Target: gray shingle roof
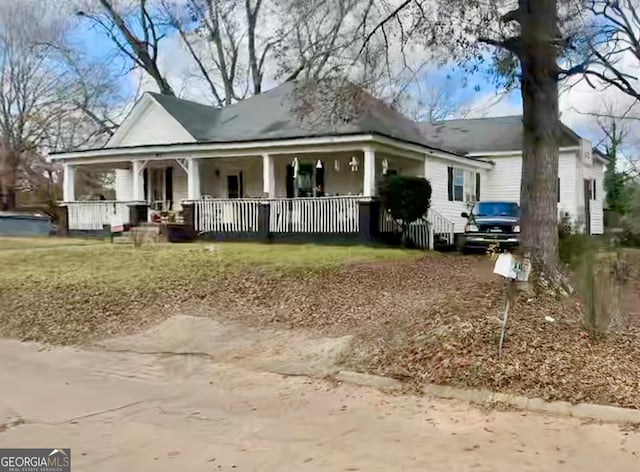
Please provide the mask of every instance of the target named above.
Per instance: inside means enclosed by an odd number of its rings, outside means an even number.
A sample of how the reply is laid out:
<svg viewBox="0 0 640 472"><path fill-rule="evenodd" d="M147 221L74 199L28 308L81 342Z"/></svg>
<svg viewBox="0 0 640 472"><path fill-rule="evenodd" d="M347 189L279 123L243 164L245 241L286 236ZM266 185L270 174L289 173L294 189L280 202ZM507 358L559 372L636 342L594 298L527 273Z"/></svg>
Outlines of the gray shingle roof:
<svg viewBox="0 0 640 472"><path fill-rule="evenodd" d="M323 83L303 83L291 81L262 94L220 109L173 97L152 93L153 98L164 108L199 142L229 142L372 133L380 134L408 142L434 147L424 136L418 124L405 117L359 87L349 83L339 85Z"/></svg>
<svg viewBox="0 0 640 472"><path fill-rule="evenodd" d="M320 82L308 83L291 80L265 93L246 99L224 108L218 108L174 97L151 93L154 99L169 113L199 142L215 143L299 138L373 133L432 148L447 150L458 154L510 151L519 151L522 147L523 124L521 116L512 116L444 121L436 124L416 123L394 110L359 87L350 83ZM565 125L561 124L560 146L574 146L579 144L580 137Z"/></svg>
<svg viewBox="0 0 640 472"><path fill-rule="evenodd" d="M523 125L521 116L503 116L499 117L455 120L450 120L435 124L421 123L420 126L426 139L430 141L434 146L454 150L461 153L473 153L509 151L522 150ZM579 136L566 126L561 123L560 147L579 145Z"/></svg>

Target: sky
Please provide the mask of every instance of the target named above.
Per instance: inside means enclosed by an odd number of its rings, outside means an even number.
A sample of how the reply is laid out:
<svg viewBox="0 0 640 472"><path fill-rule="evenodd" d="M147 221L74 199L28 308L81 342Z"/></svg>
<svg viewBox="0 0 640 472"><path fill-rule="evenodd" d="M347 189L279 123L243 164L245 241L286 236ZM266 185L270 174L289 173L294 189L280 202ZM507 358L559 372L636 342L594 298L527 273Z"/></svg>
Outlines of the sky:
<svg viewBox="0 0 640 472"><path fill-rule="evenodd" d="M459 103L466 112L465 117L485 117L521 114L522 108L519 89L507 93L503 90L498 90L494 78L487 72L478 72L471 74L462 67L455 65L439 66L435 63L427 67L428 72L422 77L420 87L430 87L443 88L450 92L451 100ZM600 110L604 103L616 103L620 106L629 103L629 99L612 88L606 89L594 90L583 80L573 78L563 84L560 99L561 120L579 134L597 144L600 138L594 118L588 114ZM127 95L134 96L146 90L155 91L155 84L151 81L138 69L132 67L131 61L126 61L114 53L113 45L104 32L82 20L73 32L71 40L93 60L100 61L107 61L118 76L119 86ZM178 94L182 97L206 103L206 93L202 86L191 80L186 79L191 61L176 35L170 35L163 40L160 68L167 74L172 85Z"/></svg>

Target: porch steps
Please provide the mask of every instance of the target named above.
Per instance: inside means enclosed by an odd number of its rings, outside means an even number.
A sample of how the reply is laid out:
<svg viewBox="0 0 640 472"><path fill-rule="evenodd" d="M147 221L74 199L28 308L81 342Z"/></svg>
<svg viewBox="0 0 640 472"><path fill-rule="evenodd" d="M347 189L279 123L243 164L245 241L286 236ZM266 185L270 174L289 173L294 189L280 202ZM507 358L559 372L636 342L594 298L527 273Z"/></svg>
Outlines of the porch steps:
<svg viewBox="0 0 640 472"><path fill-rule="evenodd" d="M160 225L150 224L141 224L143 225L133 227L126 231L121 235L114 238L114 243L129 244L133 244L137 243L144 244L151 244L167 242L166 235L162 234Z"/></svg>

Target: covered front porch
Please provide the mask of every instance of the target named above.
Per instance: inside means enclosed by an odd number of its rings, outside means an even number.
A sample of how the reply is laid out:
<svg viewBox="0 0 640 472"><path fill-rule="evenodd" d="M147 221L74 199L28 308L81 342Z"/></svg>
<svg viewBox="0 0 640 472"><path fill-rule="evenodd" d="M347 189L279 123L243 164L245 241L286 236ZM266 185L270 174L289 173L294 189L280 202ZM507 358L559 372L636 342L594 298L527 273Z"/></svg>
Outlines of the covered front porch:
<svg viewBox="0 0 640 472"><path fill-rule="evenodd" d="M115 201L76 201L74 180L77 167L83 165L104 169L105 162L78 161L64 164L64 205L67 209L69 231L101 231L105 225L125 228L146 223L167 223L184 224L203 237L237 239L269 237L302 236L315 239L325 236L345 238L359 238L362 231L371 232L372 219L378 228L377 206L370 204L376 195L377 182L386 174L425 175L425 158L419 154L395 155L391 151L364 147L353 149L330 149L325 152L265 152L256 155L180 156L162 154L139 156L122 156L111 161L115 172Z"/></svg>

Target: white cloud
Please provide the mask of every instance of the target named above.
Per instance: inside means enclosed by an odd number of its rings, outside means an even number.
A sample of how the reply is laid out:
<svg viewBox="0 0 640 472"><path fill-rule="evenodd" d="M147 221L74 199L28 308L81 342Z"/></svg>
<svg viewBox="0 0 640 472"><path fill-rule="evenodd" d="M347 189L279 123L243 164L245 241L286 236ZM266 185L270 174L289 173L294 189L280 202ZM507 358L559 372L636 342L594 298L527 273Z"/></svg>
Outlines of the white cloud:
<svg viewBox="0 0 640 472"><path fill-rule="evenodd" d="M559 99L560 119L580 135L596 144L602 140L602 132L598 126L596 113L605 113L607 107L612 107L614 113L620 115L635 103L634 99L613 87L605 87L598 83L594 89L583 77L574 77L566 82L561 88ZM519 97L519 89L508 94L492 92L482 94L472 101L469 107L471 111L467 117L486 117L512 115L522 115L522 106ZM628 120L627 124L631 129L631 135L640 135L640 119ZM640 107L637 107L637 111L629 115L635 118L640 118Z"/></svg>
<svg viewBox="0 0 640 472"><path fill-rule="evenodd" d="M469 111L468 118L475 118L514 115L520 115L522 111L521 103L513 99L513 94L519 91L515 91L508 94L501 92L493 92L481 94L469 103Z"/></svg>

